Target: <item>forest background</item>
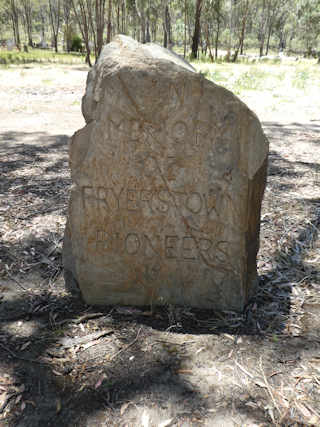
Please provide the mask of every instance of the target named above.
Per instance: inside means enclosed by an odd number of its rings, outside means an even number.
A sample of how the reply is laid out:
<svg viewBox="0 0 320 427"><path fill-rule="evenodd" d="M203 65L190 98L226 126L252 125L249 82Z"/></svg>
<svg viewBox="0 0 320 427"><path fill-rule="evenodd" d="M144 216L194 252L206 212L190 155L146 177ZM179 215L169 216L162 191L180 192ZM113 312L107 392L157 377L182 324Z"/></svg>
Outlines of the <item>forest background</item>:
<svg viewBox="0 0 320 427"><path fill-rule="evenodd" d="M320 0L0 0L0 42L2 47L27 51L33 48L51 48L57 51L77 52L84 55L89 66L99 54L104 43L108 43L114 35L120 33L128 35L141 42L156 42L170 48L185 56L214 61L224 60L236 62L244 53L257 53L260 57L276 52L284 52L320 58Z"/></svg>

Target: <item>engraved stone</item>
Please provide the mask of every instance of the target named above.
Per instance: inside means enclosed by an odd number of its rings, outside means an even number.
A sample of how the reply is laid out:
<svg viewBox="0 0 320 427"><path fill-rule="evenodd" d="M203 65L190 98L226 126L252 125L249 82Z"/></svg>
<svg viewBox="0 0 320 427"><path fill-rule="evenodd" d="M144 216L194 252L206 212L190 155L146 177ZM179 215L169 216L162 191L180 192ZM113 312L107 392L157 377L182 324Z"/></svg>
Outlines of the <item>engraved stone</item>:
<svg viewBox="0 0 320 427"><path fill-rule="evenodd" d="M180 57L156 45L142 45L125 36L118 36L104 49L97 63L89 73L82 109L87 125L75 133L70 144L70 162L73 185L71 192L63 253L66 283L69 288L79 289L84 300L91 304L126 304L130 305L183 304L204 308L242 310L253 291L257 280L256 259L259 243L260 211L266 179L268 143L257 117L231 92L207 80Z"/></svg>

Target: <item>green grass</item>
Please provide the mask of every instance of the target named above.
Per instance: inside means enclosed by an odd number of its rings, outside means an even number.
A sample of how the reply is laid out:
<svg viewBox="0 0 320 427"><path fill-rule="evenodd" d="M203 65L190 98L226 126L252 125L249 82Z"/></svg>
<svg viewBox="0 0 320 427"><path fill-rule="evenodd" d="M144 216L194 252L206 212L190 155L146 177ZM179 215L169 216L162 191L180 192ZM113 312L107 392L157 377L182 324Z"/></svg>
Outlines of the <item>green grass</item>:
<svg viewBox="0 0 320 427"><path fill-rule="evenodd" d="M202 63L198 61L194 61L192 65L208 79L225 87L237 94L243 94L248 91L272 91L277 90L285 85L295 89L302 90L311 89L312 85L320 85L320 66L316 65L312 61L299 63L295 62L288 64L256 63L258 64L236 63L224 63L220 64L214 63Z"/></svg>
<svg viewBox="0 0 320 427"><path fill-rule="evenodd" d="M43 79L42 82L44 85L51 85L53 82L53 80L51 79Z"/></svg>
<svg viewBox="0 0 320 427"><path fill-rule="evenodd" d="M85 57L83 54L75 53L67 53L63 52L55 53L54 51L42 49L30 49L29 47L29 52L10 51L4 50L0 50L0 65L4 66L34 63L47 64L53 63L66 64L83 64L85 61Z"/></svg>
<svg viewBox="0 0 320 427"><path fill-rule="evenodd" d="M262 88L267 75L266 71L261 67L251 66L249 69L240 74L240 75L234 83L236 92L239 93L244 90L257 90Z"/></svg>
<svg viewBox="0 0 320 427"><path fill-rule="evenodd" d="M278 64L270 62L246 63L205 63L198 61L192 62L192 65L208 79L219 85L223 86L231 91L247 104L251 109L259 114L267 114L271 111L280 112L288 112L299 99L313 99L313 105L320 105L320 66L316 64L316 61L301 59L299 61L289 60Z"/></svg>
<svg viewBox="0 0 320 427"><path fill-rule="evenodd" d="M295 72L293 80L293 86L299 89L304 89L307 87L308 83L310 80L311 74L309 70L305 69L297 69Z"/></svg>

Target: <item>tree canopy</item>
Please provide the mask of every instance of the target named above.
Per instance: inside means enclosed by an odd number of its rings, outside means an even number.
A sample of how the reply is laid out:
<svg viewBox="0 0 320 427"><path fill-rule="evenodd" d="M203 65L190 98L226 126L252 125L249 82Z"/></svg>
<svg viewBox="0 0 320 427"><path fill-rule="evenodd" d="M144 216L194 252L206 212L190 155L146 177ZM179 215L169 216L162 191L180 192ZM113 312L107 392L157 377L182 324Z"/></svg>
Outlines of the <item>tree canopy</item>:
<svg viewBox="0 0 320 427"><path fill-rule="evenodd" d="M0 38L3 44L5 40L12 40L19 50L22 44L32 46L51 47L57 50L82 50L87 53L86 58L90 64L90 54L94 53L97 58L103 44L109 42L114 35L119 33L129 35L142 43L151 42L162 43L165 47L181 49L185 56L190 53L193 59L203 54L208 55L212 61L216 60L220 49L225 49L227 58L234 61L249 49L257 49L260 56L267 55L271 48L315 55L320 49L320 0L0 0Z"/></svg>

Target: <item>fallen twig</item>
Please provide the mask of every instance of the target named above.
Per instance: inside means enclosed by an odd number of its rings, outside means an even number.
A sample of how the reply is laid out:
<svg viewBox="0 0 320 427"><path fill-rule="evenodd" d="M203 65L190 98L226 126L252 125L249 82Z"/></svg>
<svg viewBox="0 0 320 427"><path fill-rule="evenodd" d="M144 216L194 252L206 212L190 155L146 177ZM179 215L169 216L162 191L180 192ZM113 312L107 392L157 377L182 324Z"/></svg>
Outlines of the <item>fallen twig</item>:
<svg viewBox="0 0 320 427"><path fill-rule="evenodd" d="M62 325L66 323L70 323L79 324L86 320L101 317L107 315L104 313L88 313L76 319L69 318L67 319L62 320L58 322L55 322L55 325L58 326Z"/></svg>
<svg viewBox="0 0 320 427"><path fill-rule="evenodd" d="M0 414L2 414L12 398L14 398L19 394L17 393L8 393L5 398L1 406L0 407Z"/></svg>
<svg viewBox="0 0 320 427"><path fill-rule="evenodd" d="M127 350L133 345L137 342L139 336L142 328L140 328L137 334L137 335L134 340L122 349L120 350L112 356L109 360L111 361L115 359L118 355Z"/></svg>
<svg viewBox="0 0 320 427"><path fill-rule="evenodd" d="M108 329L110 330L105 330L100 332L92 333L88 335L80 337L74 337L68 338L70 337L65 337L59 340L57 343L58 344L65 348L69 348L74 346L79 345L85 344L91 341L97 340L102 337L110 334L113 333L113 329Z"/></svg>
<svg viewBox="0 0 320 427"><path fill-rule="evenodd" d="M26 288L13 276L7 271L7 273L8 277L12 280L23 290L27 292L31 292Z"/></svg>
<svg viewBox="0 0 320 427"><path fill-rule="evenodd" d="M270 386L268 382L262 366L262 357L260 357L260 367L267 390L272 400L275 407L278 411L278 412L281 416L281 412L275 400Z"/></svg>
<svg viewBox="0 0 320 427"><path fill-rule="evenodd" d="M44 362L39 360L33 359L25 358L16 354L11 350L1 343L0 342L0 346L12 356L13 358L24 361L29 362L41 364L47 364Z"/></svg>
<svg viewBox="0 0 320 427"><path fill-rule="evenodd" d="M242 371L252 379L255 377L251 374L243 367L236 361L238 360L235 360L235 364L238 366L241 371Z"/></svg>

